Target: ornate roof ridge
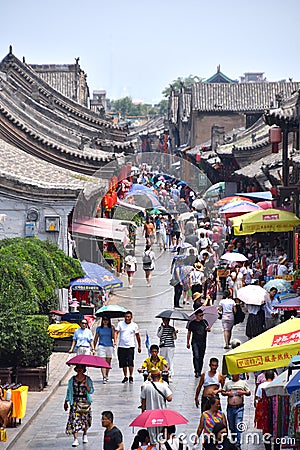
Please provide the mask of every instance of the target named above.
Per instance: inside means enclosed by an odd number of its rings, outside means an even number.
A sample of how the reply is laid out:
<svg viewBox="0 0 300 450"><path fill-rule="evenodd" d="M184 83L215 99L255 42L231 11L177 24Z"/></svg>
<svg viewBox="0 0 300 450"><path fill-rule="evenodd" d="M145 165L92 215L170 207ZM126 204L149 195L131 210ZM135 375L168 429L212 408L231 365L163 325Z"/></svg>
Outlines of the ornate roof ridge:
<svg viewBox="0 0 300 450"><path fill-rule="evenodd" d="M66 113L71 113L78 117L80 117L85 120L116 131L126 131L125 127L120 127L100 118L91 110L64 96L47 83L26 63L22 63L16 56L10 53L0 62L0 70L6 73L12 68L17 72L30 84L37 83L36 89L47 98L53 96L53 102L66 110ZM20 85L20 87L24 87Z"/></svg>

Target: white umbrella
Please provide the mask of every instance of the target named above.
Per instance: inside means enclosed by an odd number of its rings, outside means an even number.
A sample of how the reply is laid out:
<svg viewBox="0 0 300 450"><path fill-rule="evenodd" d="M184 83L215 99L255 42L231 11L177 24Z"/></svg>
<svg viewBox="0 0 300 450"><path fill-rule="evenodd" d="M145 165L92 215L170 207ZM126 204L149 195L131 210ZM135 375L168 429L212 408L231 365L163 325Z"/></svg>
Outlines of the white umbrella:
<svg viewBox="0 0 300 450"><path fill-rule="evenodd" d="M181 214L180 213L178 220L181 221L187 220L193 218L194 216L195 215L191 212L186 212Z"/></svg>
<svg viewBox="0 0 300 450"><path fill-rule="evenodd" d="M269 299L269 295L267 291L263 288L257 285L248 285L246 286L241 288L237 290L237 298L239 299L246 304L259 306L263 304Z"/></svg>
<svg viewBox="0 0 300 450"><path fill-rule="evenodd" d="M200 198L201 199L195 199L192 203L192 207L196 209L198 211L199 211L203 210L207 208L207 204L206 204L205 200Z"/></svg>
<svg viewBox="0 0 300 450"><path fill-rule="evenodd" d="M223 254L221 257L221 259L231 262L242 262L247 261L248 258L242 254L237 252L230 252Z"/></svg>

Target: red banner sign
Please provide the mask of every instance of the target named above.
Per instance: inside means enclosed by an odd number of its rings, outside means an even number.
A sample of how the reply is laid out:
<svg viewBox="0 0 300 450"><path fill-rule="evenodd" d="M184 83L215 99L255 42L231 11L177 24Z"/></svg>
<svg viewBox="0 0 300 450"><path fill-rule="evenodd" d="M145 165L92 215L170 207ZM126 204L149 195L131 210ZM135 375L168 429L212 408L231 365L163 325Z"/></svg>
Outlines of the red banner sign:
<svg viewBox="0 0 300 450"><path fill-rule="evenodd" d="M277 346L291 344L296 343L300 341L300 330L298 330L296 331L279 335L275 335L273 339L272 346Z"/></svg>

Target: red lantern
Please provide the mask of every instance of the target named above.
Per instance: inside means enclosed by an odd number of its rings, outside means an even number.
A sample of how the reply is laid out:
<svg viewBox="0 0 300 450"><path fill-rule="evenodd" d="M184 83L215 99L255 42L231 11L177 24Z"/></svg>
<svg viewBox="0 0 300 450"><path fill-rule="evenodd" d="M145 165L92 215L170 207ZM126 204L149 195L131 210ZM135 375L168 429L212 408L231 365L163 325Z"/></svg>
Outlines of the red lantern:
<svg viewBox="0 0 300 450"><path fill-rule="evenodd" d="M272 153L278 153L279 151L278 144L281 142L282 138L282 132L280 128L278 127L274 127L269 129L269 141L272 145Z"/></svg>
<svg viewBox="0 0 300 450"><path fill-rule="evenodd" d="M201 155L202 154L198 153L196 155L196 161L198 164L201 160Z"/></svg>

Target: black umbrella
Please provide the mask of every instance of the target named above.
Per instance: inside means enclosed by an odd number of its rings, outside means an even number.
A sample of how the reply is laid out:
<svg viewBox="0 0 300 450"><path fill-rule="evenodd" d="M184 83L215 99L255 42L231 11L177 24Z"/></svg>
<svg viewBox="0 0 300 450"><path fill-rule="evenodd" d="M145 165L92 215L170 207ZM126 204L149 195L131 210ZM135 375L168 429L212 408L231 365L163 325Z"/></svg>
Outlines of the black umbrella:
<svg viewBox="0 0 300 450"><path fill-rule="evenodd" d="M169 309L170 310L165 310L154 317L159 318L166 318L174 320L189 321L190 319L190 317L186 313L182 311Z"/></svg>

